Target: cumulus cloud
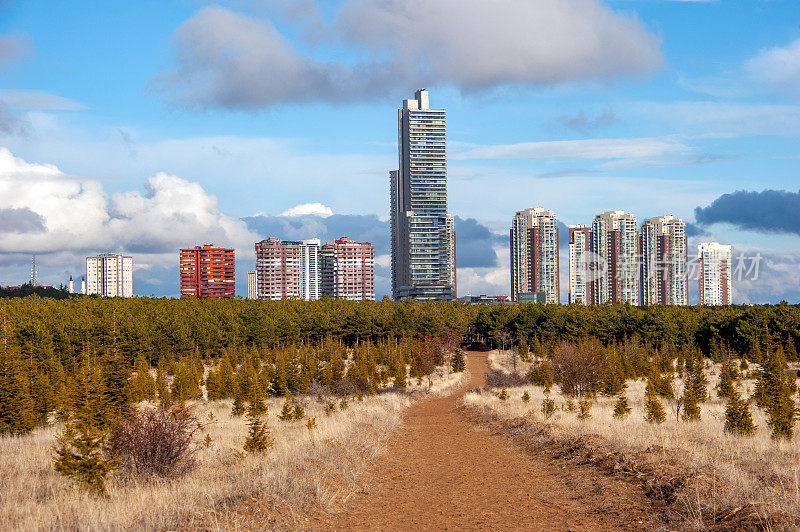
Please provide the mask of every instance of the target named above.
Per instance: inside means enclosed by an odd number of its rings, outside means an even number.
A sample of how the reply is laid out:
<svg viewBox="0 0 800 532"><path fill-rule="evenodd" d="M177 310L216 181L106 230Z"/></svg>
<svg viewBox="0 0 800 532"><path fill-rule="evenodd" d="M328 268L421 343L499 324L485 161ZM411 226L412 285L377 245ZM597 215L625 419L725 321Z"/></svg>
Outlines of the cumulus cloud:
<svg viewBox="0 0 800 532"><path fill-rule="evenodd" d="M44 221L43 217L27 208L0 208L0 233L33 233L45 231Z"/></svg>
<svg viewBox="0 0 800 532"><path fill-rule="evenodd" d="M253 241L254 235L249 232L244 222L221 212L216 198L208 194L200 185L175 176L159 173L147 179L144 194L139 191L121 192L108 196L100 183L88 180L82 181L63 173L54 165L30 163L14 156L8 149L0 148L0 213L15 219L26 231L0 233L0 253L48 253L117 250L147 254L169 254L172 261L179 247L205 242L240 247Z"/></svg>
<svg viewBox="0 0 800 532"><path fill-rule="evenodd" d="M281 213L281 216L287 216L291 217L295 216L314 215L325 217L333 215L332 209L318 202L314 203L308 203L295 206Z"/></svg>
<svg viewBox="0 0 800 532"><path fill-rule="evenodd" d="M755 57L746 62L744 66L746 72L754 83L767 87L773 91L797 97L800 92L800 37L784 47L776 47L764 50Z"/></svg>
<svg viewBox="0 0 800 532"><path fill-rule="evenodd" d="M345 0L329 24L318 18L316 10L304 9L292 15L296 25L303 12L314 18L316 44L341 47L337 52L348 59L329 59L297 47L267 19L258 20L219 6L204 7L175 31L178 67L156 79L156 84L185 104L234 108L264 107L287 102L352 102L418 86L448 83L465 90L512 86L534 86L609 79L646 74L661 64L660 39L646 30L639 20L611 9L600 0L497 0L489 10L483 0L444 0L436 2L421 0Z"/></svg>
<svg viewBox="0 0 800 532"><path fill-rule="evenodd" d="M496 267L498 263L498 258L494 248L498 237L486 227L473 218L462 218L455 216L457 263L458 267L468 267L472 268L483 267Z"/></svg>
<svg viewBox="0 0 800 532"><path fill-rule="evenodd" d="M767 189L762 191L737 191L720 196L709 205L705 207L696 207L695 216L698 225L708 225L716 223L729 223L741 229L773 233L781 233L792 234L800 236L800 192Z"/></svg>

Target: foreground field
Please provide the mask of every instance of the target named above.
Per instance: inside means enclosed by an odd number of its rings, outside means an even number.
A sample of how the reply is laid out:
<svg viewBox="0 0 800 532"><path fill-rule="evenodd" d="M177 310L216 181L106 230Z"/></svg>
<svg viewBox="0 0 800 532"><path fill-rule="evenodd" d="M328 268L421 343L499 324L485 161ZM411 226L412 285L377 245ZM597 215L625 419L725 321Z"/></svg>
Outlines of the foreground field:
<svg viewBox="0 0 800 532"><path fill-rule="evenodd" d="M668 419L661 425L644 421L645 381L628 381L626 393L633 411L625 419L613 417L615 398L598 397L593 401L590 418L581 420L570 406L574 401L560 393L557 385L548 396L555 401L556 411L549 419L541 413L545 393L539 386L516 386L507 388L508 400L499 399L499 389L471 390L462 401L465 406L488 417L506 421L517 420L518 430L527 430L538 444L556 443L587 460L613 462L611 469L637 476L662 477L663 482L671 483L667 496L690 525L701 526L735 513L745 515L768 528L779 523L795 522L800 512L800 455L798 435L791 441L773 441L764 414L757 408L751 407L758 430L752 438L724 434L725 404L713 391L718 379L718 367L706 369L711 399L701 404L701 420L697 422L677 421L674 401L663 400ZM511 359L495 350L490 357L490 369L508 375L513 373ZM744 380L738 387L746 397L754 388L753 381ZM518 363L517 371L523 373L528 367ZM526 391L531 399L526 402L521 398ZM655 479L642 478L644 484Z"/></svg>
<svg viewBox="0 0 800 532"><path fill-rule="evenodd" d="M231 401L197 402L192 405L198 417L205 425L198 443L208 434L212 440L208 446L202 445L196 455L197 466L185 477L145 482L115 480L107 497L95 498L76 489L65 479L52 470L52 447L58 427L41 428L24 437L0 437L0 530L47 530L58 529L103 530L122 529L159 530L181 528L216 529L303 526L301 515L304 509L333 511L342 506L359 487L360 477L365 468L381 451L386 440L399 426L402 412L416 400L431 395L447 393L464 379L464 375L441 370L436 373L431 388L426 383L409 387L406 393L389 392L357 399L350 396L343 409L340 398L303 397L306 417L316 419L316 428L310 431L303 422L284 422L277 419L283 400L278 398L268 399L268 426L275 441L274 448L261 456L241 452L247 430L246 418L230 416ZM325 406L333 398L338 408L327 416Z"/></svg>

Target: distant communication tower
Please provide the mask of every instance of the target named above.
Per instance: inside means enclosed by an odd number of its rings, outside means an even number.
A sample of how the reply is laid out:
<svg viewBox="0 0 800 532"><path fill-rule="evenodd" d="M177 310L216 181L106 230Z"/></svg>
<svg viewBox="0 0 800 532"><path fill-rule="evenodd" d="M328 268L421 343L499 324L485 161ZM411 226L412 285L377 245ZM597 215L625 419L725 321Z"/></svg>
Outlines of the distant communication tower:
<svg viewBox="0 0 800 532"><path fill-rule="evenodd" d="M30 283L32 287L38 286L38 276L36 266L35 254L33 254L32 257L30 280Z"/></svg>

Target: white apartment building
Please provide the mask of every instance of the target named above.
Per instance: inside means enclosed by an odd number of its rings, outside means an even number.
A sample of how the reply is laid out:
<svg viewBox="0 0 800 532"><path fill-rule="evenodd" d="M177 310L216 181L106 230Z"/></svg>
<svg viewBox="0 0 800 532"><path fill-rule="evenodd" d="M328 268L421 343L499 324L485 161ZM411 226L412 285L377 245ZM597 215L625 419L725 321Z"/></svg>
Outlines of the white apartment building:
<svg viewBox="0 0 800 532"><path fill-rule="evenodd" d="M86 258L86 294L108 297L133 297L133 281L132 277L133 263L132 257L119 254L112 254L108 253Z"/></svg>
<svg viewBox="0 0 800 532"><path fill-rule="evenodd" d="M556 214L552 211L538 207L518 211L512 221L510 236L511 298L518 302L520 293L544 293L546 304L559 304L559 252L558 243L559 235Z"/></svg>
<svg viewBox="0 0 800 532"><path fill-rule="evenodd" d="M730 245L725 245L715 242L698 244L699 288L699 305L730 305L732 296L731 275L732 249Z"/></svg>
<svg viewBox="0 0 800 532"><path fill-rule="evenodd" d="M257 275L256 271L247 271L247 299L252 299L250 300L258 299L258 292Z"/></svg>
<svg viewBox="0 0 800 532"><path fill-rule="evenodd" d="M639 248L637 222L635 215L622 211L608 211L602 214L597 215L592 225L592 247L594 262L590 267L594 272L593 304L616 303L627 303L638 306L640 297L640 278L638 254Z"/></svg>
<svg viewBox="0 0 800 532"><path fill-rule="evenodd" d="M584 225L569 225L569 304L592 305L592 285L590 274L589 265L591 261L591 227Z"/></svg>
<svg viewBox="0 0 800 532"><path fill-rule="evenodd" d="M641 232L641 305L662 304L660 305L688 305L687 243L685 231L685 222L681 219L668 215L645 220Z"/></svg>

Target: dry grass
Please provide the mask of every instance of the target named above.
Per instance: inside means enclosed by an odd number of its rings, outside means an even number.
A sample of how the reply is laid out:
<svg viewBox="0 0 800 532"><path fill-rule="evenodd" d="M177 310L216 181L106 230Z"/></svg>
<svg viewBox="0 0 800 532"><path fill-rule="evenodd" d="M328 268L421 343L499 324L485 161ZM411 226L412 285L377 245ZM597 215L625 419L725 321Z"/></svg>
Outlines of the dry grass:
<svg viewBox="0 0 800 532"><path fill-rule="evenodd" d="M201 402L192 405L204 427L199 440L210 434L213 443L197 452L197 467L182 478L142 482L114 480L108 497L96 498L79 491L52 469L52 446L58 427L40 428L30 435L19 438L0 437L0 530L117 530L121 529L160 530L182 527L210 529L246 526L237 515L236 509L247 501L258 500L286 514L278 520L291 527L294 511L308 508L336 511L359 487L359 479L372 460L380 454L384 441L399 427L402 411L416 399L429 393L444 394L463 382L465 375L439 371L432 386L410 386L406 393L384 393L359 400L350 397L347 409L341 410L336 398L337 411L327 417L324 412L328 398L303 398L306 416L316 418L317 429L308 430L303 422L287 423L276 419L284 400L277 398L268 400L268 426L275 440L274 448L262 455L251 455L241 452L248 428L246 417L231 417L231 401ZM209 413L213 413L214 421L209 421Z"/></svg>
<svg viewBox="0 0 800 532"><path fill-rule="evenodd" d="M570 398L562 396L556 384L549 395L556 403L556 413L549 419L544 419L541 409L545 396L541 387L531 385L508 388L509 400L501 401L493 390L472 391L465 396L464 404L504 419L524 418L536 424L546 425L556 437L567 439L600 437L607 447L614 451L662 455L664 460L677 460L688 469L709 476L715 485L711 492L712 500L703 501L702 507L719 508L747 505L759 508L763 516L778 512L800 515L800 438L797 434L791 442L774 442L763 412L752 404L750 409L759 431L752 437L739 437L724 433L725 401L717 397L714 387L718 383L719 366L706 369L711 399L701 404L701 421L690 423L676 420L675 401L662 400L667 412L667 421L660 425L646 423L644 419L644 402L645 380L629 381L626 392L632 411L623 421L613 417L615 398L599 397L593 401L589 420L579 420L576 412L564 410ZM490 368L497 370L510 370L506 355L496 352L490 356ZM747 397L754 388L754 380L745 380L737 387ZM520 398L526 390L532 399L527 404Z"/></svg>

